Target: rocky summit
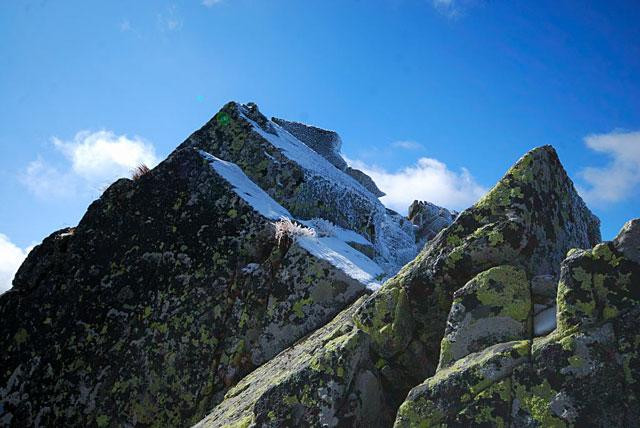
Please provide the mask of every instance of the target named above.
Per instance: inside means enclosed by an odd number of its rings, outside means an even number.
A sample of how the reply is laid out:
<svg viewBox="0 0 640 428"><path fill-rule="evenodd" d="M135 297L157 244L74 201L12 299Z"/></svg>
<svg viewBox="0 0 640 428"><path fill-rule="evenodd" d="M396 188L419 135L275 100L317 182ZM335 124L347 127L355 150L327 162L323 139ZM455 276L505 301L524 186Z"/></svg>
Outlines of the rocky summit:
<svg viewBox="0 0 640 428"><path fill-rule="evenodd" d="M407 217L386 208L378 199L383 193L368 175L349 166L340 154L342 140L336 132L263 115L256 105L230 102L154 169L133 179L118 179L91 205L77 226L54 232L31 252L15 276L12 289L0 295L0 426L46 426L355 427L506 426L510 427L583 426L640 426L640 220L629 221L613 241L601 242L598 219L585 206L551 146L535 148L519 159L481 200L460 213L419 200L410 205Z"/></svg>

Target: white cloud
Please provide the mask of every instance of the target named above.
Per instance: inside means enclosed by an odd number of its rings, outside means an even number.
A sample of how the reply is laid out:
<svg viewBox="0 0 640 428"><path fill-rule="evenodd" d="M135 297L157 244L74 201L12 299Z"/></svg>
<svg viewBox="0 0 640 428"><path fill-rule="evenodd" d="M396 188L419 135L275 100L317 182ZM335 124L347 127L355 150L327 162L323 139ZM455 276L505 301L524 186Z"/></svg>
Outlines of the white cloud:
<svg viewBox="0 0 640 428"><path fill-rule="evenodd" d="M213 7L214 5L222 3L222 0L202 0L201 4L207 7Z"/></svg>
<svg viewBox="0 0 640 428"><path fill-rule="evenodd" d="M166 9L164 13L159 13L157 16L158 25L162 31L170 31L168 32L176 31L181 29L183 25L183 21L179 14L175 5L171 5Z"/></svg>
<svg viewBox="0 0 640 428"><path fill-rule="evenodd" d="M632 132L614 131L607 134L595 134L585 137L585 144L594 151L605 154L610 157L609 163L602 167L588 167L579 172L579 175L589 186L579 188L580 192L584 199L591 203L599 204L616 202L621 201L631 196L634 192L638 192L637 187L640 183L640 131Z"/></svg>
<svg viewBox="0 0 640 428"><path fill-rule="evenodd" d="M116 136L113 132L101 130L96 132L84 131L78 132L71 141L63 141L54 137L53 144L58 151L63 154L66 161L65 166L54 165L40 158L30 162L21 176L22 183L38 197L55 199L71 197L84 192L94 193L119 178L131 175L131 171L141 164L151 167L155 166L158 162L153 145L145 141L139 137L129 138L125 135Z"/></svg>
<svg viewBox="0 0 640 428"><path fill-rule="evenodd" d="M11 242L9 238L5 235L0 233L0 293L3 293L12 287L12 281L18 269L30 251L34 247L30 247L25 250L23 250Z"/></svg>
<svg viewBox="0 0 640 428"><path fill-rule="evenodd" d="M467 208L479 199L488 190L476 182L467 169L462 168L460 172L452 171L443 163L435 159L423 157L419 159L415 165L406 167L398 172L389 172L382 168L375 166L370 166L360 161L348 161L352 167L359 169L369 175L386 195L380 199L387 206L401 213L406 213L409 206L416 199L429 201L438 205L459 210Z"/></svg>
<svg viewBox="0 0 640 428"><path fill-rule="evenodd" d="M399 148L407 150L419 150L424 148L425 147L421 144L414 141L400 140L402 141L395 141L390 145L394 148Z"/></svg>

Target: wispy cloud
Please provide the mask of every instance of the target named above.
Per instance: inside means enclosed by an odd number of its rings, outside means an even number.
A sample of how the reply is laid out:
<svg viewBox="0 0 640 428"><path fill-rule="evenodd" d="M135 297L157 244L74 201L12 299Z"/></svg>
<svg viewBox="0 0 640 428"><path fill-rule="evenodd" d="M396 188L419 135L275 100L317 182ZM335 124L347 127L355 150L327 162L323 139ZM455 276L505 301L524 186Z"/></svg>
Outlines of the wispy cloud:
<svg viewBox="0 0 640 428"><path fill-rule="evenodd" d="M579 187L580 192L584 199L591 203L598 204L618 202L640 193L638 187L640 183L640 131L632 132L614 131L610 133L589 135L585 139L586 146L595 151L604 154L609 157L609 162L603 167L588 167L579 172L579 176L587 183L587 187Z"/></svg>
<svg viewBox="0 0 640 428"><path fill-rule="evenodd" d="M13 243L11 241L6 235L0 233L0 293L3 293L12 287L12 282L16 272L32 248L32 246L24 250Z"/></svg>
<svg viewBox="0 0 640 428"><path fill-rule="evenodd" d="M135 167L143 163L151 168L159 162L153 145L139 137L130 138L125 135L117 135L110 131L103 130L94 132L86 131L78 132L72 140L66 141L54 137L52 140L54 148L64 156L64 162L55 164L40 157L29 163L21 175L21 182L34 194L43 199L53 199L68 198L84 193L95 193L118 178L128 176Z"/></svg>
<svg viewBox="0 0 640 428"><path fill-rule="evenodd" d="M408 141L403 140L399 141L396 141L390 144L394 148L398 148L408 150L420 150L424 148L425 147L421 144L414 141Z"/></svg>
<svg viewBox="0 0 640 428"><path fill-rule="evenodd" d="M121 32L127 32L132 30L131 24L129 20L125 19L120 22L119 27Z"/></svg>
<svg viewBox="0 0 640 428"><path fill-rule="evenodd" d="M369 165L357 160L349 160L350 165L368 174L386 195L380 199L387 206L401 213L406 213L409 205L416 199L429 201L438 205L459 210L466 208L471 205L488 190L476 182L468 170L463 168L458 172L452 171L444 163L432 158L421 157L415 165L409 166L395 172L390 172L380 167Z"/></svg>
<svg viewBox="0 0 640 428"><path fill-rule="evenodd" d="M222 3L223 0L202 0L201 4L207 7L212 7L215 5Z"/></svg>
<svg viewBox="0 0 640 428"><path fill-rule="evenodd" d="M440 13L445 16L449 18L454 19L458 18L464 15L466 11L478 2L475 0L430 0L433 7Z"/></svg>
<svg viewBox="0 0 640 428"><path fill-rule="evenodd" d="M158 25L161 31L170 32L177 31L181 29L183 25L183 20L180 15L175 5L168 6L164 12L158 13L157 18Z"/></svg>

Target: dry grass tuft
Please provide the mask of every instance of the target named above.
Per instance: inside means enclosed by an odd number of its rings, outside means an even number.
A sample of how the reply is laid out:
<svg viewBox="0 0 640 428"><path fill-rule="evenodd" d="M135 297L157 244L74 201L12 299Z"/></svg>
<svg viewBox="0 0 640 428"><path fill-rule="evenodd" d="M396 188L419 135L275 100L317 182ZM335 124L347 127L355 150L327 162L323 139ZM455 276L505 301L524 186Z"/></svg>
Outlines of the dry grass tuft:
<svg viewBox="0 0 640 428"><path fill-rule="evenodd" d="M136 181L140 179L143 175L147 174L150 170L145 164L140 164L131 172L132 176L132 180Z"/></svg>
<svg viewBox="0 0 640 428"><path fill-rule="evenodd" d="M301 237L316 237L316 231L312 228L307 227L299 224L286 217L283 216L275 223L276 231L275 237L279 245L284 240L289 240L295 241L296 238Z"/></svg>

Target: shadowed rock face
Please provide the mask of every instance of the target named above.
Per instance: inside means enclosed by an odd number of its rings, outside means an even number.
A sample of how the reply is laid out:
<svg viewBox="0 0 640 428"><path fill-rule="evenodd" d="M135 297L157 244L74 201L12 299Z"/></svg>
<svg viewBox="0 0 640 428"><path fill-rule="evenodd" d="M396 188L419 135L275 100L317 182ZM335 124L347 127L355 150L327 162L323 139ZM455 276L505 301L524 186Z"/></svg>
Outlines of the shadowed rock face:
<svg viewBox="0 0 640 428"><path fill-rule="evenodd" d="M77 227L56 232L32 251L15 278L14 287L0 297L0 368L0 425L124 426L129 425L183 426L198 421L222 396L227 389L246 374L328 320L365 291L364 286L324 261L312 256L296 244L277 245L273 224L248 206L193 148L178 149L163 163L136 181L120 179L93 203Z"/></svg>
<svg viewBox="0 0 640 428"><path fill-rule="evenodd" d="M292 348L298 352L291 367L284 363L293 357L287 352L251 373L203 422L202 426L219 426L241 422L247 426L291 426L301 419L312 425L338 426L342 424L362 426L365 404L376 403L367 409L368 426L391 426L396 417L396 411L410 389L434 373L454 293L476 277L458 297L467 304L473 319L458 324L459 328L481 327L483 315L513 319L513 325L500 335L480 335L445 360L441 376L412 394L421 402L436 396L456 397L463 402L479 387L496 382L527 360L530 350L532 303L529 281L534 277L557 275L566 252L573 247L589 248L600 240L598 221L580 199L551 147L543 147L527 153L481 201L458 216L454 223L429 242L419 255L373 295L359 301L336 318L330 331L319 331ZM411 425L429 424L428 412L408 409ZM448 380L448 374L463 368L465 372L451 384L442 384L439 379ZM460 406L454 402L445 410L449 413ZM492 353L476 355L488 345ZM430 395L422 401L423 390ZM488 367L492 377L486 377Z"/></svg>

